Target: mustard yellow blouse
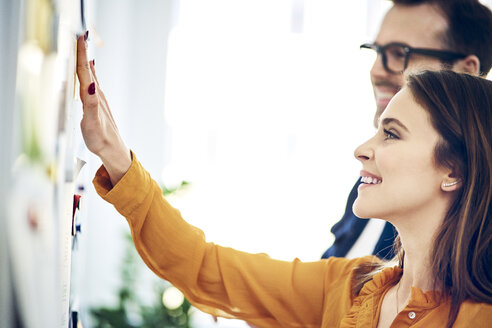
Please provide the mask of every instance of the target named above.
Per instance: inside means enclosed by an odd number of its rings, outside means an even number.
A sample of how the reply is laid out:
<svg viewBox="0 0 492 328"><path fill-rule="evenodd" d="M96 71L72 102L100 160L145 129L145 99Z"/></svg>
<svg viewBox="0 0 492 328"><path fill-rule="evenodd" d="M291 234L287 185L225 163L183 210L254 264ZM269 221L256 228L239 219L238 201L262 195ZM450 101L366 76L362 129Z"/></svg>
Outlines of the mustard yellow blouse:
<svg viewBox="0 0 492 328"><path fill-rule="evenodd" d="M260 327L376 327L383 296L390 287L397 283L401 275L401 268L386 268L365 285L358 296L351 296L352 276L353 268L364 262L373 261L373 257L354 259L334 258L307 263L296 260L289 262L274 260L263 254L250 254L206 242L202 231L184 221L179 212L165 200L159 187L133 155L131 167L117 185L112 187L107 171L101 166L94 179L94 185L100 196L112 204L128 221L136 248L147 266L159 276L179 288L194 306L213 315L238 318ZM392 327L445 327L449 306L445 301L440 303L434 292L423 292L417 288L413 288L408 306L400 312L394 321ZM492 305L467 301L461 307L455 327L492 327Z"/></svg>

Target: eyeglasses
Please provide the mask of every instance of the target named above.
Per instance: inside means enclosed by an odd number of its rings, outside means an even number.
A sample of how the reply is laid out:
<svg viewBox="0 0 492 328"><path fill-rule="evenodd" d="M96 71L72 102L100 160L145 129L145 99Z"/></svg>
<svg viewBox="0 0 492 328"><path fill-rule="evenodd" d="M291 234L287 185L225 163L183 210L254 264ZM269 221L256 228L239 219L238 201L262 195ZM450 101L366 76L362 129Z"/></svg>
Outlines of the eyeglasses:
<svg viewBox="0 0 492 328"><path fill-rule="evenodd" d="M440 59L441 61L451 63L456 60L465 58L467 55L448 51L424 48L413 48L405 44L393 42L382 46L372 43L361 44L360 49L370 49L375 51L379 54L381 54L383 66L388 73L395 74L400 74L407 68L408 62L411 54L416 54Z"/></svg>

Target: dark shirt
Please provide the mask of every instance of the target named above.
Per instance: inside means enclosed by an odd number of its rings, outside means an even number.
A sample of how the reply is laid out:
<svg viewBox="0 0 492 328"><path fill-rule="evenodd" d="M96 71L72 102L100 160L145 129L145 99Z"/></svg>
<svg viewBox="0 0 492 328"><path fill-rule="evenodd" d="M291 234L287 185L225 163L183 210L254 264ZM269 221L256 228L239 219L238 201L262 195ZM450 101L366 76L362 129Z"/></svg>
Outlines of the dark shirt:
<svg viewBox="0 0 492 328"><path fill-rule="evenodd" d="M352 208L354 202L358 194L358 187L361 182L359 179L354 186L351 191L348 198L345 212L341 220L334 225L331 230L335 237L335 240L332 246L326 250L322 257L323 258L328 258L333 256L338 257L342 257L346 256L361 234L370 219L363 219L359 218L353 213ZM380 237L372 253L380 258L389 260L394 257L393 243L397 233L395 229L390 223L386 222Z"/></svg>

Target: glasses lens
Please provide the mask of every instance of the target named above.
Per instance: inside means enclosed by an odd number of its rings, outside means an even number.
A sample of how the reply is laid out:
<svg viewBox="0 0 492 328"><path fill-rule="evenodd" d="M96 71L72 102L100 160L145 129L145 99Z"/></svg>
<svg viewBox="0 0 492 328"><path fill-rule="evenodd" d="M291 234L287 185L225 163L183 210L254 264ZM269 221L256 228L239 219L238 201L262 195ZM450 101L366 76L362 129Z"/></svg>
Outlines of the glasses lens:
<svg viewBox="0 0 492 328"><path fill-rule="evenodd" d="M387 60L387 68L391 71L395 73L403 72L405 68L405 62L406 54L405 49L401 46L393 45L386 47L385 52Z"/></svg>

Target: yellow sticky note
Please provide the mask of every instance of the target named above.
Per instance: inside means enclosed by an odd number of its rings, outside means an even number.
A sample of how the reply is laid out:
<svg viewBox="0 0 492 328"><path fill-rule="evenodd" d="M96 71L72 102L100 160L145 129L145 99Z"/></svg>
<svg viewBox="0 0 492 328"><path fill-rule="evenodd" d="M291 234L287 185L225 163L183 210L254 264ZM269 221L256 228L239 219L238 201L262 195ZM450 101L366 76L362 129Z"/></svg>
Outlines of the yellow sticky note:
<svg viewBox="0 0 492 328"><path fill-rule="evenodd" d="M74 88L73 93L73 99L76 100L76 96L77 82L77 42L78 44L77 40L75 43L74 62L74 81L73 86Z"/></svg>

